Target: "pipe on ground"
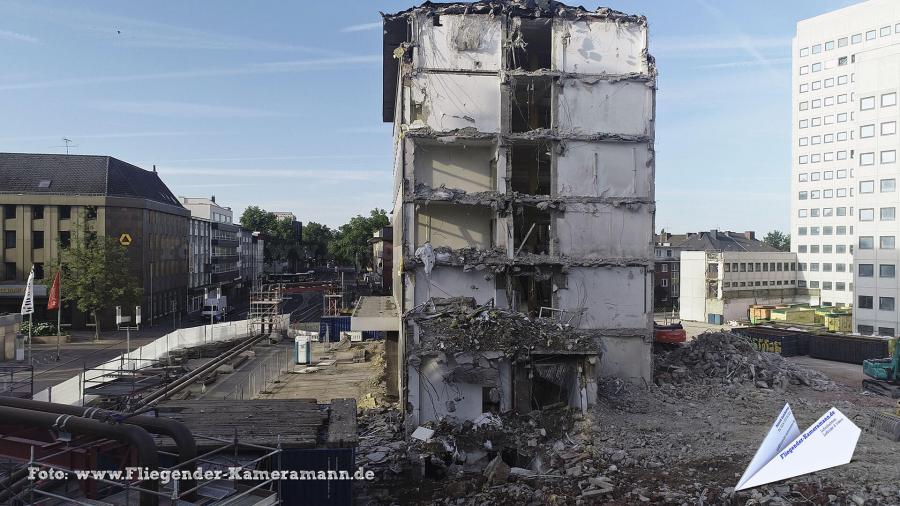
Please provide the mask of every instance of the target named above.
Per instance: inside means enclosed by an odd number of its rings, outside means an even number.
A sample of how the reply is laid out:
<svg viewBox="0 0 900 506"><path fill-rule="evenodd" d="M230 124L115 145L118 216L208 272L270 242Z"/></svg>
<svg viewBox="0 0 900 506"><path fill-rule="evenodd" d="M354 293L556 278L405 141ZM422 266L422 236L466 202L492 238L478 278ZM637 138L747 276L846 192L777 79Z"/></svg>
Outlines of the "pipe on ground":
<svg viewBox="0 0 900 506"><path fill-rule="evenodd" d="M158 469L158 455L153 437L144 429L135 425L123 424L112 425L95 420L71 415L62 415L52 412L36 411L6 406L0 406L0 421L5 424L17 424L53 430L57 430L100 437L115 440L133 447L137 454L138 465L153 470ZM147 491L140 491L140 506L158 506L159 497ZM145 483L143 487L150 491L155 492L159 491L159 480L152 480Z"/></svg>
<svg viewBox="0 0 900 506"><path fill-rule="evenodd" d="M164 435L173 439L178 449L180 463L188 462L197 457L197 445L192 433L185 424L173 419L144 416L135 416L124 418L121 413L92 407L85 407L0 396L0 406L4 406L30 410L70 415L96 420L107 423L115 422L133 425L140 427L152 434ZM192 488L196 485L193 479L181 480L182 490L187 490ZM183 497L187 500L194 500L195 491ZM188 469L192 471L197 467L195 462Z"/></svg>

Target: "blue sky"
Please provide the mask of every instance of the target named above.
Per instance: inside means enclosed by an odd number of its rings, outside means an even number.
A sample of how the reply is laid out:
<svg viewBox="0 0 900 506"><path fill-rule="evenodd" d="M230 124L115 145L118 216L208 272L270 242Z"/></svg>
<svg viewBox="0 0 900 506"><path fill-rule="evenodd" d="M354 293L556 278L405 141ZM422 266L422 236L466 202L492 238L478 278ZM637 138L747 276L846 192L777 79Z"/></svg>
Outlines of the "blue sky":
<svg viewBox="0 0 900 506"><path fill-rule="evenodd" d="M336 226L375 207L391 208L391 126L381 123L381 50L380 11L395 12L413 5L403 1L237 2L0 1L0 152L64 152L62 136L74 140L74 153L111 155L149 169L154 164L176 195L215 196L238 214L248 205L295 212L301 221L317 221ZM657 105L657 227L679 232L714 228L764 231L787 228L790 157L790 45L796 21L856 2L849 0L735 1L693 0L611 0L601 4L650 18L651 52L656 58L659 74Z"/></svg>

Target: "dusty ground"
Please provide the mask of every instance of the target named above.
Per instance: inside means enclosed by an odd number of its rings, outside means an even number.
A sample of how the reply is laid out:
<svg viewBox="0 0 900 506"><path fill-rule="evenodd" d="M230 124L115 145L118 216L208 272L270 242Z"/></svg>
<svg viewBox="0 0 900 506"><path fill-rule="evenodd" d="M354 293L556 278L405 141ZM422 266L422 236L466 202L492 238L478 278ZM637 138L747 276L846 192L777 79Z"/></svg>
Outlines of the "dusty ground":
<svg viewBox="0 0 900 506"><path fill-rule="evenodd" d="M725 504L729 505L800 504L900 505L900 445L869 429L870 414L891 409L897 401L862 393L859 384L861 376L854 366L800 357L786 361L763 359L773 367L768 386L760 386L755 373L752 380L692 375L679 384L672 375L670 381L637 388L612 381L602 384L598 405L585 416L565 408L504 417L502 427L476 429L468 425L437 424L433 442L406 444L394 410L366 411L361 418L360 464L376 469L380 480L358 490L360 504L445 504L449 505L516 504ZM863 430L851 464L736 493L733 488L785 402L790 403L802 431L834 405ZM815 389L796 380L798 372L814 379ZM712 370L707 362L700 362L697 370ZM809 369L815 369L832 379L832 383ZM717 366L725 367L722 359L711 357Z"/></svg>
<svg viewBox="0 0 900 506"><path fill-rule="evenodd" d="M269 394L259 394L260 399L314 398L319 402L327 402L335 398L355 398L359 407L374 407L374 399L380 390L379 377L383 368L383 341L368 341L361 343L354 343L348 351L365 350L369 360L357 363L341 361L329 366L316 366L317 372L302 374L297 372L285 375L271 388ZM335 350L329 350L323 343L313 343L313 364L317 364L323 360L335 357ZM303 370L304 366L297 366L296 371Z"/></svg>

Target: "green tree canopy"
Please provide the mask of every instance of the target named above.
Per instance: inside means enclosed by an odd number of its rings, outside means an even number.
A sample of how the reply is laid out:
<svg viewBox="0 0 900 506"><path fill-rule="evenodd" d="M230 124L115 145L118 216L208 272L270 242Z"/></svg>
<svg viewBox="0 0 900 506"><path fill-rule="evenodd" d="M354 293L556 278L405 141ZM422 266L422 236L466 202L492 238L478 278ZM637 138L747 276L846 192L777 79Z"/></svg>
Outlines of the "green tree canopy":
<svg viewBox="0 0 900 506"><path fill-rule="evenodd" d="M334 238L335 232L327 226L316 222L309 222L304 226L303 237L303 242L307 256L316 260L325 260L330 256L329 249L329 245Z"/></svg>
<svg viewBox="0 0 900 506"><path fill-rule="evenodd" d="M44 276L49 290L57 271L61 269L61 293L63 298L75 302L79 310L91 315L95 325L95 339L99 339L99 329L98 312L116 306L131 307L140 303L142 291L137 280L129 268L130 263L127 257L127 248L111 237L99 237L91 230L81 226L75 230L69 247L62 249L60 262L51 265L49 270L50 276Z"/></svg>
<svg viewBox="0 0 900 506"><path fill-rule="evenodd" d="M790 235L777 230L773 230L766 234L763 241L773 247L782 251L790 251Z"/></svg>
<svg viewBox="0 0 900 506"><path fill-rule="evenodd" d="M299 258L299 241L295 236L292 221L278 218L273 212L269 212L257 206L250 206L241 214L240 223L245 230L262 232L265 236L264 241L264 258L266 262L277 261L282 261Z"/></svg>
<svg viewBox="0 0 900 506"><path fill-rule="evenodd" d="M330 245L330 251L338 262L344 264L354 264L359 271L372 264L372 247L369 241L373 236L374 232L389 225L390 222L384 209L373 209L368 217L358 215L350 219L350 221L339 228L334 239Z"/></svg>

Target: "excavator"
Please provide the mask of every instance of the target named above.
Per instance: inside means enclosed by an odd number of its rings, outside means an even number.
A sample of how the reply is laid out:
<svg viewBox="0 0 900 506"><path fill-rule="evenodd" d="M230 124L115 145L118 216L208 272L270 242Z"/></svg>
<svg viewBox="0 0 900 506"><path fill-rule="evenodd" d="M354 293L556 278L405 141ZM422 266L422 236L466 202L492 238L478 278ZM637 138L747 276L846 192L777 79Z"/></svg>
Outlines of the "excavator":
<svg viewBox="0 0 900 506"><path fill-rule="evenodd" d="M889 358L864 360L863 365L863 373L870 378L863 379L863 388L868 391L895 399L900 399L900 343L897 343L893 352L893 356Z"/></svg>

